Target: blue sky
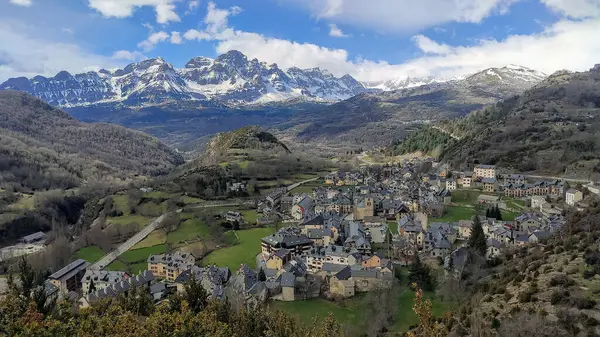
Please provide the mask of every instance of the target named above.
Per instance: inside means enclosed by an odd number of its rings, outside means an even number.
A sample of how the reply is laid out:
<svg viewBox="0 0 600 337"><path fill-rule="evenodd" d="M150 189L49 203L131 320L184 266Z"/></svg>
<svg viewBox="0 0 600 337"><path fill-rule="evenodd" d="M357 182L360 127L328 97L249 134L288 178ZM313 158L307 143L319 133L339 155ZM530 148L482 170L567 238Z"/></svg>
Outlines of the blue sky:
<svg viewBox="0 0 600 337"><path fill-rule="evenodd" d="M600 62L600 0L317 0L17 0L0 0L0 81L16 76L53 75L63 69L78 72L101 68L115 68L146 58L161 56L176 67L181 67L193 56L215 57L230 49L237 49L251 57L286 68L293 66L326 68L338 76L348 73L366 82L417 76L451 77L464 75L489 67L518 64L549 73L561 69L584 70Z"/></svg>

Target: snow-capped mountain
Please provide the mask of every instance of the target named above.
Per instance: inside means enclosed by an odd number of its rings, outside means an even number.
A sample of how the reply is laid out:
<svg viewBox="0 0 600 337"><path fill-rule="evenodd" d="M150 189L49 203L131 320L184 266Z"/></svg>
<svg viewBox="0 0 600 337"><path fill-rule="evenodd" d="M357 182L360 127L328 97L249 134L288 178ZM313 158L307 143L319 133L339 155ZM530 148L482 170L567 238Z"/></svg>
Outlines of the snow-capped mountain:
<svg viewBox="0 0 600 337"><path fill-rule="evenodd" d="M417 87L433 83L440 82L445 82L446 80L441 79L437 79L433 76L418 78L420 77L410 77L385 81L363 82L363 85L368 89L382 91L391 91L408 88Z"/></svg>
<svg viewBox="0 0 600 337"><path fill-rule="evenodd" d="M25 91L41 98L53 105L70 107L100 103L121 102L128 106L151 105L173 100L211 100L234 104L261 103L302 97L313 100L337 101L349 98L367 90L364 86L349 75L338 78L327 71L318 68L308 69L291 68L286 71L281 70L276 64L269 65L256 59L250 60L243 54L237 51L230 51L214 59L197 57L190 60L183 69L176 69L160 57L130 64L123 69L112 71L104 70L73 75L63 71L50 78L39 76L29 79L23 77L10 79L0 85L0 89Z"/></svg>
<svg viewBox="0 0 600 337"><path fill-rule="evenodd" d="M489 68L465 78L464 81L467 85L476 86L483 90L492 93L514 92L519 93L531 88L545 79L547 75L543 73L526 67L515 65L510 65L500 68Z"/></svg>
<svg viewBox="0 0 600 337"><path fill-rule="evenodd" d="M424 77L409 77L385 81L367 82L362 83L367 90L380 91L393 91L445 83L480 87L483 90L489 89L489 92L494 92L498 90L521 92L530 88L547 77L544 73L526 67L515 65L510 65L500 68L489 68L468 76L462 76L451 78L437 78L432 76Z"/></svg>

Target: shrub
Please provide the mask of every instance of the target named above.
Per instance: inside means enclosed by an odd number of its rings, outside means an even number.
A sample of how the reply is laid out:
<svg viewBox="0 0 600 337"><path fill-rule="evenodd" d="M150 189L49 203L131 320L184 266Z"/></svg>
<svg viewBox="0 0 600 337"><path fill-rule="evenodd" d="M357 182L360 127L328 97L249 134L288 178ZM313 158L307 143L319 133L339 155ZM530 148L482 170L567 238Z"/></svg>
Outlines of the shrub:
<svg viewBox="0 0 600 337"><path fill-rule="evenodd" d="M584 280L585 279L589 279L595 276L596 275L596 271L594 270L585 270L583 273Z"/></svg>
<svg viewBox="0 0 600 337"><path fill-rule="evenodd" d="M567 275L563 274L553 276L549 283L550 286L556 286L561 285L566 287L571 286L575 284L574 280L570 278Z"/></svg>
<svg viewBox="0 0 600 337"><path fill-rule="evenodd" d="M577 307L577 308L581 310L586 309L591 309L595 307L596 303L596 301L592 299L579 297L575 297L571 299L572 306L573 305Z"/></svg>
<svg viewBox="0 0 600 337"><path fill-rule="evenodd" d="M560 253L564 252L564 248L559 246L560 247L556 247L554 250L555 255L556 254L560 254Z"/></svg>
<svg viewBox="0 0 600 337"><path fill-rule="evenodd" d="M528 291L524 291L519 294L518 298L521 303L527 303L531 301L532 294Z"/></svg>
<svg viewBox="0 0 600 337"><path fill-rule="evenodd" d="M560 303L564 300L567 295L568 297L568 292L563 291L559 290L554 290L556 291L553 291L550 297L550 301L552 305L555 305Z"/></svg>
<svg viewBox="0 0 600 337"><path fill-rule="evenodd" d="M507 290L504 295L504 300L507 302L514 296L509 292Z"/></svg>

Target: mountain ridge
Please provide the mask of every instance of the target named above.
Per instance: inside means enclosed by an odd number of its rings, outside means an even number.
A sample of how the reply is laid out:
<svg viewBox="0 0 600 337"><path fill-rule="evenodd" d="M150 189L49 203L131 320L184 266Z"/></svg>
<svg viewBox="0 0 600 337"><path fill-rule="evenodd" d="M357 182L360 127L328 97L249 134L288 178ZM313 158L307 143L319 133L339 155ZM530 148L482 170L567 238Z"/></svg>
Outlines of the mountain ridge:
<svg viewBox="0 0 600 337"><path fill-rule="evenodd" d="M466 79L486 72L499 77L501 81L507 79L506 86L516 85L507 74L509 70L522 75L521 82L538 81L546 75L526 67L510 65L502 68L489 68L470 76L451 79L442 79L431 76L424 78L400 78L392 80L367 83L360 82L348 74L337 77L325 69L315 68L301 69L296 66L281 70L277 64L268 64L257 59L250 59L239 51L231 50L213 59L201 56L193 57L181 68L175 68L160 56L129 64L122 69L91 71L74 75L66 71L61 71L52 77L36 76L29 79L24 77L11 78L0 84L0 89L24 91L38 97L55 106L66 108L105 104L133 107L153 106L175 101L197 101L199 105L225 104L231 107L262 104L298 99L329 103L345 100L362 93L403 90L432 85L445 85Z"/></svg>
<svg viewBox="0 0 600 337"><path fill-rule="evenodd" d="M9 79L0 85L0 89L25 91L46 101L52 105L64 107L72 107L108 103L120 103L130 106L156 105L171 100L221 101L231 104L264 103L301 97L319 101L336 101L346 99L366 90L358 81L348 74L338 78L327 71L319 68L303 69L292 67L284 71L275 64L268 65L256 59L249 60L245 55L238 51L232 50L213 59L202 57L193 57L182 69L177 69L160 57L144 60L113 71L104 69L73 75L63 70L53 77L36 76L30 79L23 77Z"/></svg>

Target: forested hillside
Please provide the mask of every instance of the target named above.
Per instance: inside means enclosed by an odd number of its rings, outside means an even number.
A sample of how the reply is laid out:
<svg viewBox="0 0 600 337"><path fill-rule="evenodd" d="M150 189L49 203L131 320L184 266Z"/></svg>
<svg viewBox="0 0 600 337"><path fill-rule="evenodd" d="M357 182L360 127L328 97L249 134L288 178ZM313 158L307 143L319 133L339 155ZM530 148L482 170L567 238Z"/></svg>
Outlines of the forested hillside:
<svg viewBox="0 0 600 337"><path fill-rule="evenodd" d="M525 172L529 171L547 174L560 174L594 179L600 176L600 65L589 71L580 73L558 72L523 94L471 113L462 118L438 122L437 128L460 139L456 142L446 143L443 156L443 160L453 163L456 167L468 167L478 163L493 164ZM410 143L415 139L443 137L440 132L423 129L420 135L414 135L407 139L408 143L401 146L410 148Z"/></svg>
<svg viewBox="0 0 600 337"><path fill-rule="evenodd" d="M24 93L9 91L0 91L0 184L11 184L19 189L32 190L55 189L66 189L80 185L82 181L93 179L120 178L125 179L137 174L149 176L165 174L175 166L183 163L183 158L158 140L143 133L110 124L87 124L74 119L64 112L50 106L39 99Z"/></svg>

